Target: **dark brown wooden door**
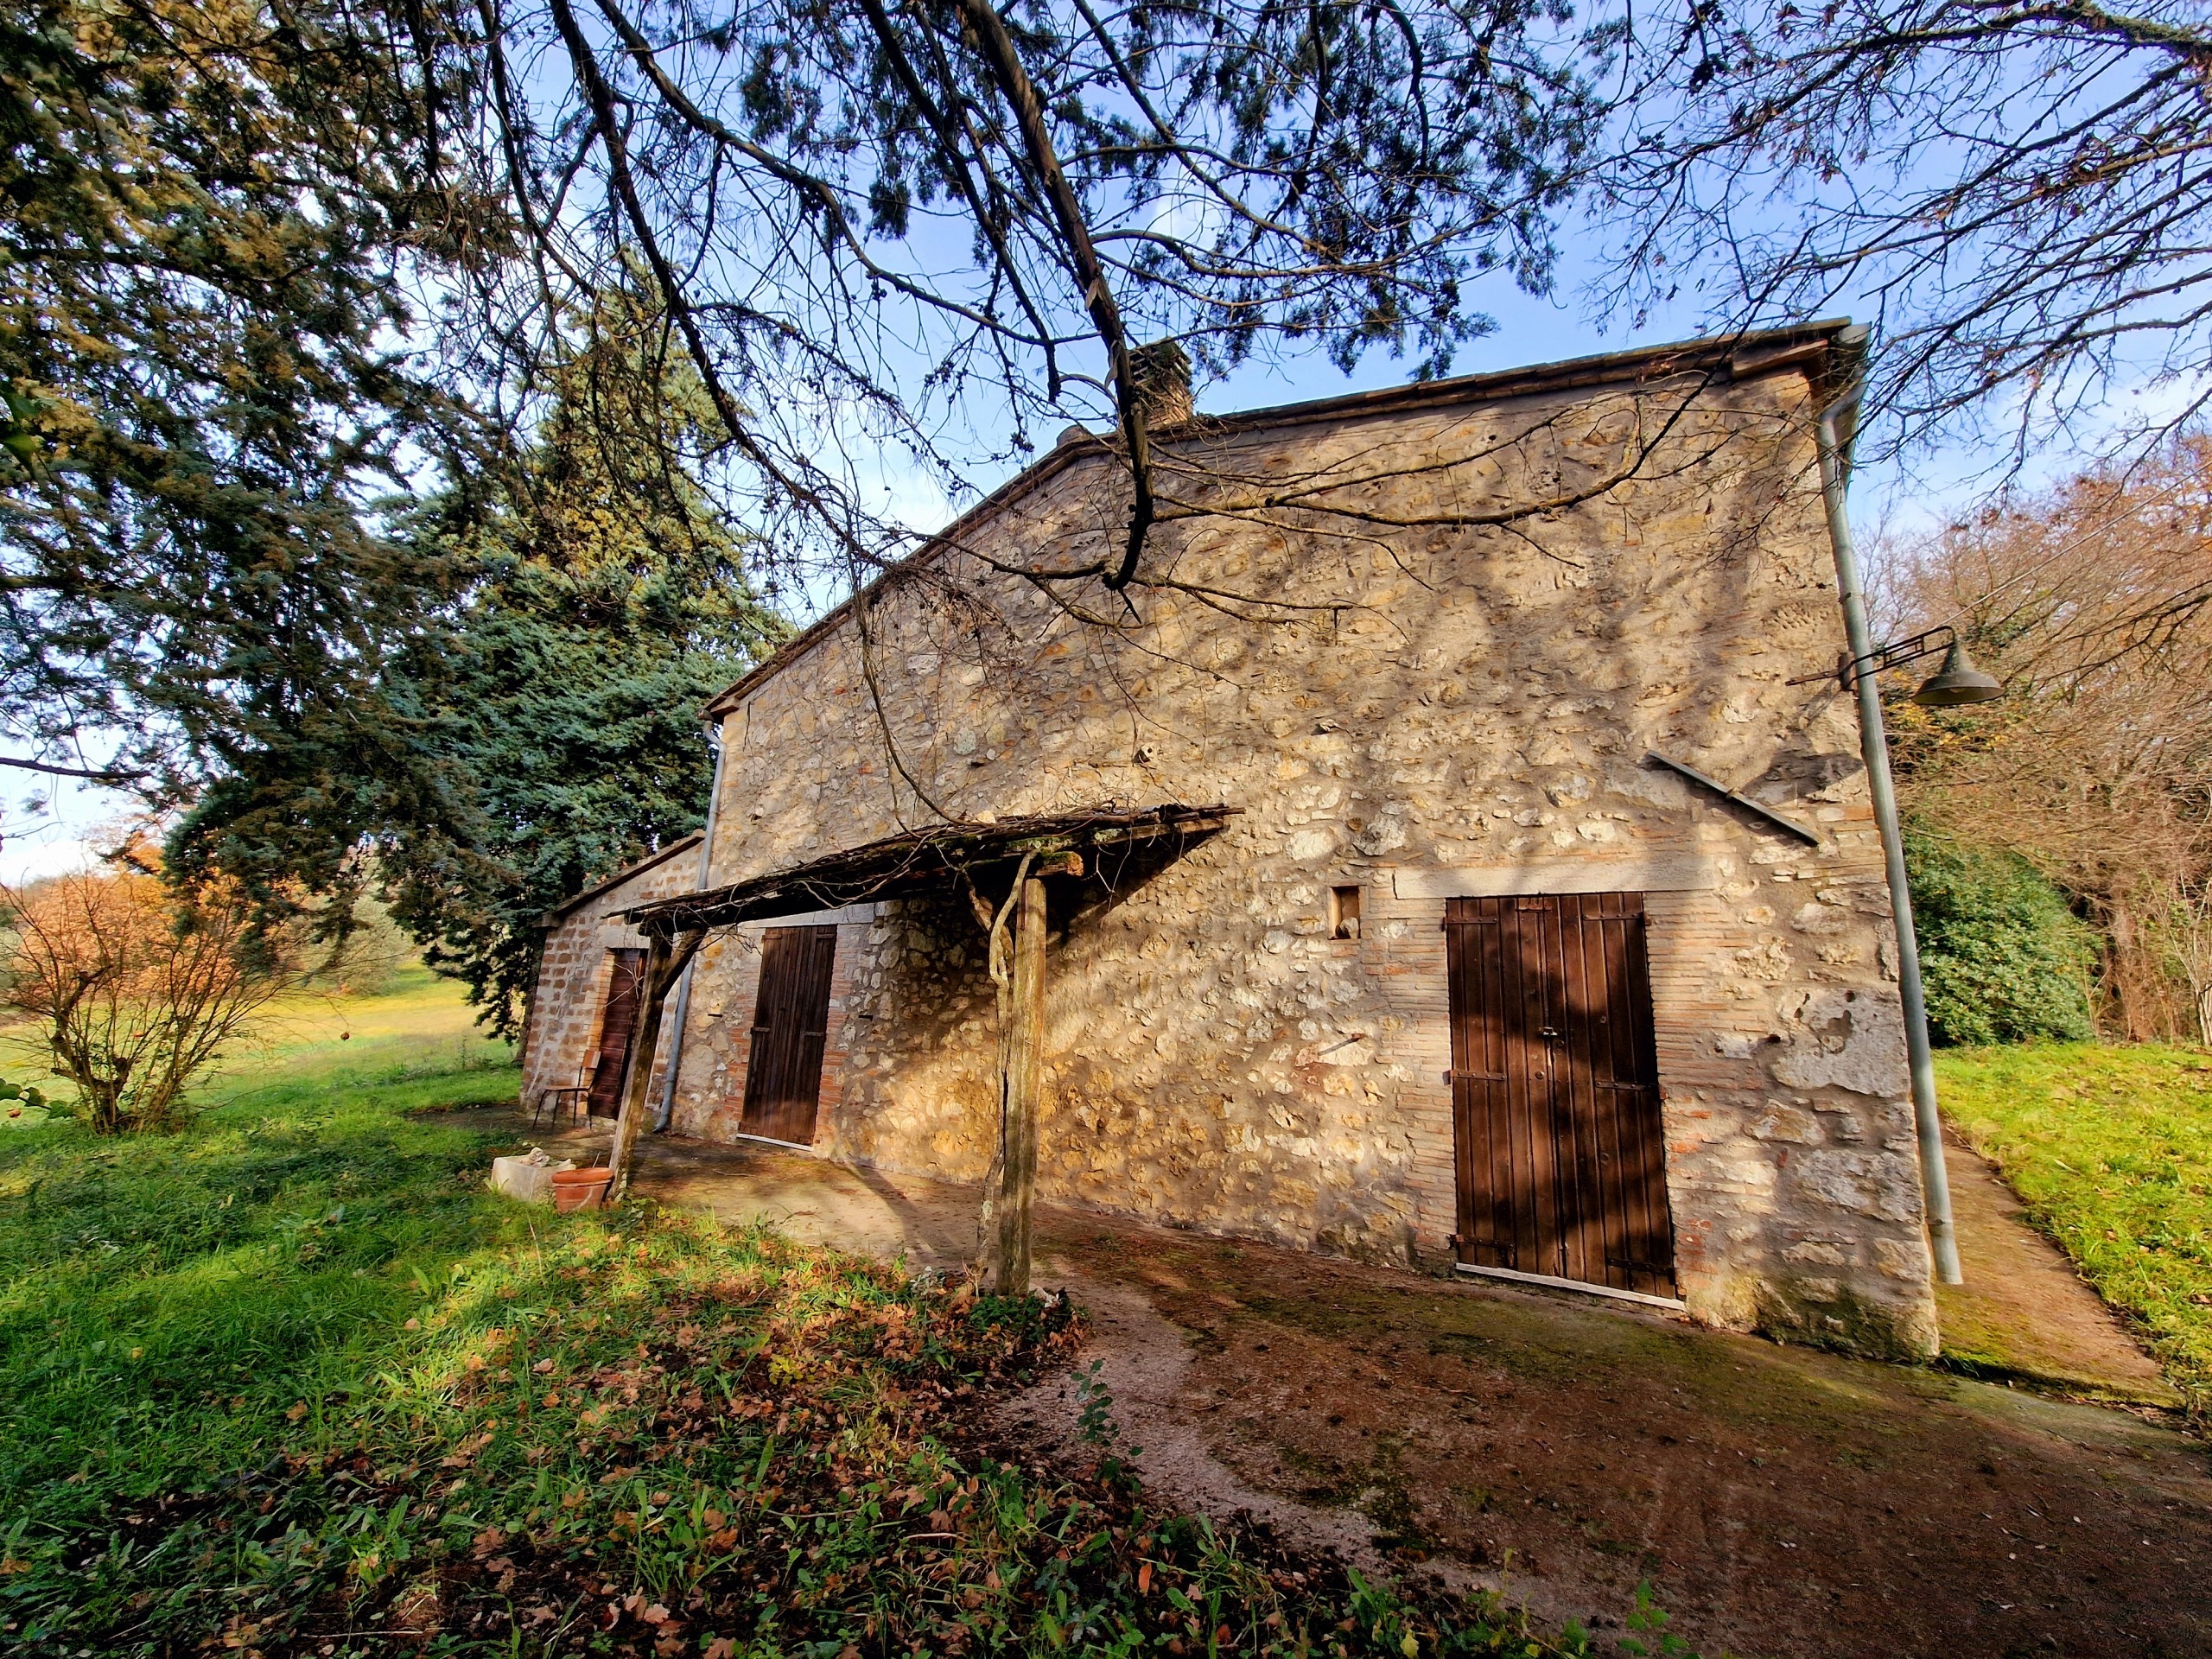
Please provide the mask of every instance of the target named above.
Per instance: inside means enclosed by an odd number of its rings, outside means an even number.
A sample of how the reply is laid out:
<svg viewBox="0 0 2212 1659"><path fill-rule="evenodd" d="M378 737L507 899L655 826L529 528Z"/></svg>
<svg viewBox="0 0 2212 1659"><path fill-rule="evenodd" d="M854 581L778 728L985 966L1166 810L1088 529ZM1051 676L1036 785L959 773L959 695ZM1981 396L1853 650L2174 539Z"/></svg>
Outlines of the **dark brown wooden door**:
<svg viewBox="0 0 2212 1659"><path fill-rule="evenodd" d="M635 1025L645 950L635 948L611 949L612 966L607 993L601 1012L600 1044L593 1067L588 1097L588 1114L594 1117L618 1117L624 1071Z"/></svg>
<svg viewBox="0 0 2212 1659"><path fill-rule="evenodd" d="M1608 893L1450 899L1445 920L1452 1023L1459 1260L1669 1297L1675 1294L1671 1218L1667 1198L1642 894Z"/></svg>
<svg viewBox="0 0 2212 1659"><path fill-rule="evenodd" d="M760 979L748 1058L741 1128L746 1134L798 1144L812 1143L825 1050L828 1007L837 930L833 925L768 929L763 936Z"/></svg>

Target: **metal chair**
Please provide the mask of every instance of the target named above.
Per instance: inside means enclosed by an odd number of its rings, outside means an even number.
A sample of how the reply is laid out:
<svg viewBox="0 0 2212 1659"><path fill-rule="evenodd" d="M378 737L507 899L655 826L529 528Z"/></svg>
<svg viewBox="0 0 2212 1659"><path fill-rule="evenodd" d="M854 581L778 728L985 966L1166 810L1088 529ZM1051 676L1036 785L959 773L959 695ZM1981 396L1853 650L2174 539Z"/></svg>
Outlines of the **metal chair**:
<svg viewBox="0 0 2212 1659"><path fill-rule="evenodd" d="M589 1083L585 1077L585 1067L578 1067L579 1082L574 1085L541 1089L531 1109L530 1126L534 1132L542 1127L549 1128L558 1128L563 1109L567 1114L569 1128L575 1127L583 1112L589 1091Z"/></svg>

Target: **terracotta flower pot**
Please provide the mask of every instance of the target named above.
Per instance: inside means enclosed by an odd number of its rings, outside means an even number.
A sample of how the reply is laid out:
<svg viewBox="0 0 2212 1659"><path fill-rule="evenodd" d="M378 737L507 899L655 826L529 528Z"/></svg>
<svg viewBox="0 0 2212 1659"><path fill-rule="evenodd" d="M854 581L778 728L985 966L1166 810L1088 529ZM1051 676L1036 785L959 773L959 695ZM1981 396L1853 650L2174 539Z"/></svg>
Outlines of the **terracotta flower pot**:
<svg viewBox="0 0 2212 1659"><path fill-rule="evenodd" d="M613 1173L604 1166L554 1171L551 1177L556 1212L565 1213L582 1209L597 1209L603 1205Z"/></svg>

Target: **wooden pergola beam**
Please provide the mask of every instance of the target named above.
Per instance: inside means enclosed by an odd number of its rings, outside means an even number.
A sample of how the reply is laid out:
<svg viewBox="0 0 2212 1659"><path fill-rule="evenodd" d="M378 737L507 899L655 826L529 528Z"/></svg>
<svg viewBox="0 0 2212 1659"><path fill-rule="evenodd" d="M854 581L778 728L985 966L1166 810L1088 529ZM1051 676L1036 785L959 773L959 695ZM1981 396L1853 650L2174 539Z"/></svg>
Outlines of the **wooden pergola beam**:
<svg viewBox="0 0 2212 1659"><path fill-rule="evenodd" d="M1021 880L1015 910L1010 991L1001 1079L1003 1154L999 1200L995 1288L1000 1295L1023 1298L1029 1294L1032 1268L1032 1215L1037 1163L1039 1111L1045 1077L1045 1026L1046 888L1040 874L1028 874Z"/></svg>
<svg viewBox="0 0 2212 1659"><path fill-rule="evenodd" d="M674 935L659 931L649 933L647 957L642 972L637 1015L626 1059L620 1106L609 1159L611 1173L608 1202L619 1202L626 1195L632 1154L641 1124L648 1114L646 1100L667 996L704 937L704 930L695 929Z"/></svg>
<svg viewBox="0 0 2212 1659"><path fill-rule="evenodd" d="M734 925L742 922L960 889L1023 860L1046 861L1070 852L1090 859L1100 880L1111 880L1112 864L1100 856L1116 849L1140 859L1147 847L1169 847L1179 852L1225 828L1239 810L1232 807L1166 805L1135 813L1096 811L982 823L937 825L831 854L791 868L699 893L653 900L624 912L625 918L647 931Z"/></svg>

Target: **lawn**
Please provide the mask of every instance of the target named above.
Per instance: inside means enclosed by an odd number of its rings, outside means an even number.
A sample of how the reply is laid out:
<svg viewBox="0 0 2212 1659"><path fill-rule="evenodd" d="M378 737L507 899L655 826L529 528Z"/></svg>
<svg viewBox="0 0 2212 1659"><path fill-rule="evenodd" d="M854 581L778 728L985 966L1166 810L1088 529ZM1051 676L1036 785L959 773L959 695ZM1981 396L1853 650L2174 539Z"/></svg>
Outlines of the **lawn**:
<svg viewBox="0 0 2212 1659"><path fill-rule="evenodd" d="M1947 1118L2002 1172L2037 1224L2061 1245L2107 1301L2133 1321L2198 1415L2212 1409L2212 1052L2193 1048L2067 1044L1952 1051L1938 1056L1940 1094Z"/></svg>
<svg viewBox="0 0 2212 1659"><path fill-rule="evenodd" d="M22 1654L705 1654L709 1659L1045 1653L1390 1659L1586 1651L1581 1637L1536 1637L1493 1602L1403 1602L1334 1567L1287 1559L1231 1529L1153 1510L1112 1458L1110 1402L1090 1398L1096 1464L1056 1472L991 1438L979 1405L993 1389L1066 1363L1071 1313L1039 1299L1012 1304L858 1259L633 1205L615 1215L557 1217L483 1191L494 1135L442 1109L512 1100L518 1079L505 1050L474 1035L457 995L417 970L378 998L296 1006L265 1048L208 1088L206 1113L186 1134L99 1141L66 1121L0 1135L0 1643Z"/></svg>

